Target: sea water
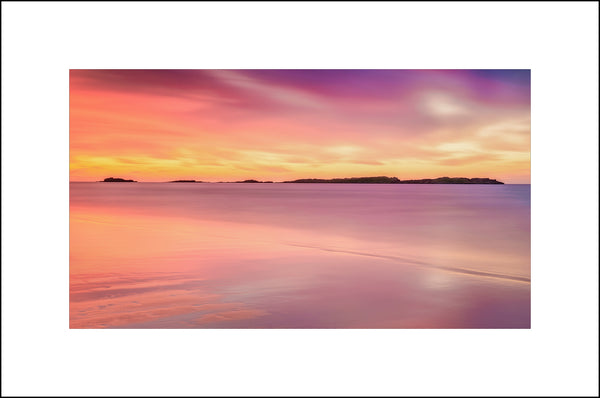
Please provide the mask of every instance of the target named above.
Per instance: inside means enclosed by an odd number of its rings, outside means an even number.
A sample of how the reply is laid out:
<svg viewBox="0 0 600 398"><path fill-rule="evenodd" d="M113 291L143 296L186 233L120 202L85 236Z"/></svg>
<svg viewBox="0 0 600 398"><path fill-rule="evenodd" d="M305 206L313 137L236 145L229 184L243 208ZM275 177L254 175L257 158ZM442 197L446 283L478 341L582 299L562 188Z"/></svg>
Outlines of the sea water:
<svg viewBox="0 0 600 398"><path fill-rule="evenodd" d="M70 328L530 328L530 185L300 184L274 183L75 183L70 183Z"/></svg>

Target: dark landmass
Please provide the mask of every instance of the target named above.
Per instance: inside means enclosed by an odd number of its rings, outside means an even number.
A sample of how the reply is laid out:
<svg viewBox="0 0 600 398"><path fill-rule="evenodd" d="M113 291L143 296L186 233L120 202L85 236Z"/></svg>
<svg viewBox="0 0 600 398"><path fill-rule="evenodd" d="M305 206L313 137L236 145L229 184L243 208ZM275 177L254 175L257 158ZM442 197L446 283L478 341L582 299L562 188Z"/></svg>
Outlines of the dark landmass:
<svg viewBox="0 0 600 398"><path fill-rule="evenodd" d="M110 178L106 178L102 181L99 182L136 182L138 181L124 179L122 178L118 178L108 177Z"/></svg>
<svg viewBox="0 0 600 398"><path fill-rule="evenodd" d="M361 184L505 184L502 182L488 178L443 177L432 179L421 179L401 180L396 177L377 176L375 177L353 177L349 178L317 179L313 178L307 179L301 179L289 181L283 181L283 183L337 183L350 184L354 183ZM109 177L99 182L137 182L137 181L120 178ZM251 179L240 181L235 181L235 183L273 183L273 181L260 181ZM176 180L167 182L171 183L203 183L203 181L191 180Z"/></svg>
<svg viewBox="0 0 600 398"><path fill-rule="evenodd" d="M323 179L302 179L290 181L284 181L284 183L362 183L389 184L400 183L400 179L393 177L377 176L379 177L359 177L345 178Z"/></svg>
<svg viewBox="0 0 600 398"><path fill-rule="evenodd" d="M494 179L486 178L480 178L448 177L439 177L441 178L432 179L410 180L403 180L399 183L408 184L505 184L502 182L498 181Z"/></svg>
<svg viewBox="0 0 600 398"><path fill-rule="evenodd" d="M272 181L261 181L250 179L251 180L237 181L235 182L237 183L272 183Z"/></svg>
<svg viewBox="0 0 600 398"><path fill-rule="evenodd" d="M444 177L433 179L407 180L400 180L395 177L378 176L376 177L359 177L345 178L323 179L301 179L290 181L284 181L284 183L352 183L375 184L505 184L494 179L484 178Z"/></svg>

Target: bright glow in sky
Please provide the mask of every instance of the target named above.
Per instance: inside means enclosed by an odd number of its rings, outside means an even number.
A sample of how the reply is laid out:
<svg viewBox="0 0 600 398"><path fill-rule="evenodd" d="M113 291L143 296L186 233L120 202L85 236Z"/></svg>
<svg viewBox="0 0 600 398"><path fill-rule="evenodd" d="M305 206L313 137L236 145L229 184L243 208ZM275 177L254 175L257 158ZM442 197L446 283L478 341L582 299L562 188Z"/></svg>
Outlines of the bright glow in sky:
<svg viewBox="0 0 600 398"><path fill-rule="evenodd" d="M280 181L301 178L325 178L386 175L405 179L442 177L490 177L508 183L530 183L530 74L529 70L70 70L70 181L95 181L112 176L147 181L167 181L177 179L193 179L205 181L235 181L245 179Z"/></svg>

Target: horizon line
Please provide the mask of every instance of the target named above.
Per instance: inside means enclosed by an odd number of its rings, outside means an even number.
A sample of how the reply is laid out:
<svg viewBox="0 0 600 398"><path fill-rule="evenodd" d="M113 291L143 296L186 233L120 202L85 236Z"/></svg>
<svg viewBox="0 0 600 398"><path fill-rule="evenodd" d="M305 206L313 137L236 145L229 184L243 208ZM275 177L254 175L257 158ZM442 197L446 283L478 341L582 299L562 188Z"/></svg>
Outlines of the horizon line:
<svg viewBox="0 0 600 398"><path fill-rule="evenodd" d="M343 177L321 178L307 177L309 178L296 178L292 180L284 180L280 181L268 180L261 180L254 178L246 178L242 180L216 181L208 181L185 178L172 180L156 180L152 181L144 180L134 180L134 182L155 183L172 183L176 182L183 183L243 183L246 181L250 181L249 183L256 183L254 181L261 183L289 183L300 180L335 180L367 178L383 178L396 179L399 181L411 181L434 180L444 178L458 179L465 178L470 180L473 179L486 179L500 182L504 184L519 185L531 185L531 182L517 183L509 183L498 180L494 178L486 177L452 177L446 176L438 177L416 178L411 178L401 179L397 177L379 176L364 176L362 177ZM69 180L69 182L107 182L102 180ZM131 178L117 177L104 177L107 178L129 179Z"/></svg>

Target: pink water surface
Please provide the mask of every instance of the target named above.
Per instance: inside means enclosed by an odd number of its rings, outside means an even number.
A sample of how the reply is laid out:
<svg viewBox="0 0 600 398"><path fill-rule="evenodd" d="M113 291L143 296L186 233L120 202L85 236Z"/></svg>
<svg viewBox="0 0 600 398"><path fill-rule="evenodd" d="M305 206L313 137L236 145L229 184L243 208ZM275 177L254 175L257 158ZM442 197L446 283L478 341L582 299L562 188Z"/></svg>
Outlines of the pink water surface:
<svg viewBox="0 0 600 398"><path fill-rule="evenodd" d="M449 185L154 183L70 183L70 328L530 328L530 185Z"/></svg>

